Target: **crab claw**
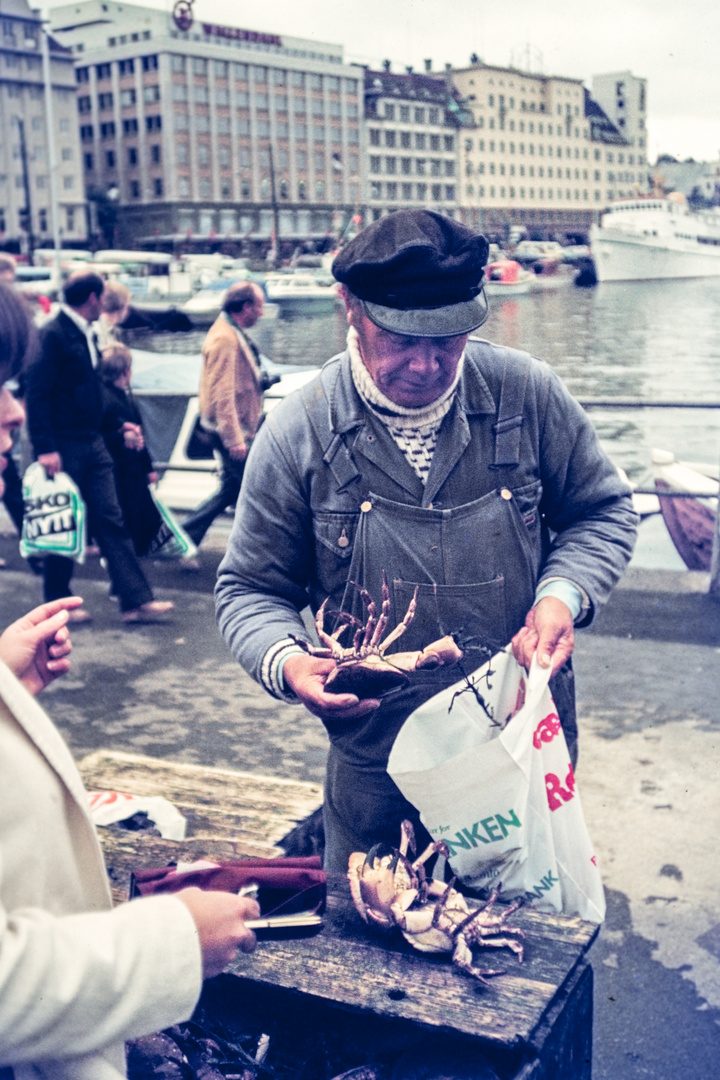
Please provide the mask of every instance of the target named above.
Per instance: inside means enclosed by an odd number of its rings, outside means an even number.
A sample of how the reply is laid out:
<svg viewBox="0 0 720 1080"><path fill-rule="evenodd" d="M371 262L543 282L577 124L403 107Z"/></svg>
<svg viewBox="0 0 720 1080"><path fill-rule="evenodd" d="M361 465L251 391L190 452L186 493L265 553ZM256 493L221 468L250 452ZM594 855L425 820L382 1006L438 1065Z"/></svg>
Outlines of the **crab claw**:
<svg viewBox="0 0 720 1080"><path fill-rule="evenodd" d="M463 653L451 635L447 635L425 647L419 655L416 665L416 669L431 668L450 665L458 662L463 657Z"/></svg>

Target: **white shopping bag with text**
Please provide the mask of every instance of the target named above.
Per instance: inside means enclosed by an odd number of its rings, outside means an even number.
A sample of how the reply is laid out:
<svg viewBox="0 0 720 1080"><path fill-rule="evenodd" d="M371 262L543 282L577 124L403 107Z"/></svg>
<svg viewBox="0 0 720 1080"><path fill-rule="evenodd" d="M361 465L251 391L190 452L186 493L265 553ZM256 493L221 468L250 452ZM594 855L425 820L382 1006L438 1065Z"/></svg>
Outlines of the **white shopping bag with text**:
<svg viewBox="0 0 720 1080"><path fill-rule="evenodd" d="M85 547L85 504L75 483L67 473L60 472L50 479L42 465L36 462L27 467L22 481L24 512L20 545L20 552L23 558L36 557L52 554L65 556L83 563Z"/></svg>
<svg viewBox="0 0 720 1080"><path fill-rule="evenodd" d="M565 739L549 689L550 669L542 669L534 658L529 677L515 660L509 646L476 671L424 703L408 717L395 740L388 763L388 772L405 797L418 809L422 821L434 839L447 842L451 869L466 886L485 892L500 884L503 899L521 897L540 909L602 922L605 914L604 890L584 818Z"/></svg>

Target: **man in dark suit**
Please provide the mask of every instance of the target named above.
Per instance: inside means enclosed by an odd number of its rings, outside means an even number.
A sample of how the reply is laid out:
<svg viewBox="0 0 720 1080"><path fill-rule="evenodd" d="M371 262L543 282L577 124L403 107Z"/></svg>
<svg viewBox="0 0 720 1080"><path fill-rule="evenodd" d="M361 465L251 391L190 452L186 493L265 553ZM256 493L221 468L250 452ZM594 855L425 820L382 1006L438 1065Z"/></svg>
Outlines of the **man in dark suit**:
<svg viewBox="0 0 720 1080"><path fill-rule="evenodd" d="M113 589L120 603L123 622L153 622L173 608L172 602L156 600L135 555L130 538L125 528L117 497L112 462L102 435L102 394L98 370L99 348L92 325L99 315L104 282L98 274L83 272L72 275L64 286L64 302L58 315L43 326L39 354L26 375L26 399L29 431L36 456L50 478L62 470L68 473L77 485L85 501L94 536L107 563ZM46 601L70 595L73 560L50 554L45 558L44 587ZM89 622L92 616L82 608L69 613L72 622Z"/></svg>

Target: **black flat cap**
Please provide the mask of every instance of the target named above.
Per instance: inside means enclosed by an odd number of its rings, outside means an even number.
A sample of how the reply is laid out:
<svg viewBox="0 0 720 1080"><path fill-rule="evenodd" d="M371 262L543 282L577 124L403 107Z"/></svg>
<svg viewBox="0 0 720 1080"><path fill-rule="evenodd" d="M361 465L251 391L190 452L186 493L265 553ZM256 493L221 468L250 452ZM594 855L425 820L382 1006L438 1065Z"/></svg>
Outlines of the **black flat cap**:
<svg viewBox="0 0 720 1080"><path fill-rule="evenodd" d="M488 243L484 237L446 216L427 210L407 210L391 213L368 226L340 251L333 262L332 272L361 302L366 315L379 327L395 333L426 337L458 336L474 330L486 320L488 311L482 285L483 269L488 259Z"/></svg>

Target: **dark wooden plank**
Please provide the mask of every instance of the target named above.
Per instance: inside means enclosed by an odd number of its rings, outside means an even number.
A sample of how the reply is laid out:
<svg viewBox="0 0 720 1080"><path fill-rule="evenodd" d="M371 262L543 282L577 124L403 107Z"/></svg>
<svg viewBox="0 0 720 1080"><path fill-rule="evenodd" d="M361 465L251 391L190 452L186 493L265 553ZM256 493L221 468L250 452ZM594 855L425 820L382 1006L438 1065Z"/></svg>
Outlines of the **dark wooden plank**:
<svg viewBox="0 0 720 1080"><path fill-rule="evenodd" d="M282 853L274 846L293 828L317 809L322 803L322 789L320 785L234 770L214 768L120 752L98 751L85 757L78 765L87 790L116 790L138 795L163 795L187 818L187 836L195 838L226 839L242 843L259 855L268 857Z"/></svg>
<svg viewBox="0 0 720 1080"><path fill-rule="evenodd" d="M344 1008L369 1011L380 1017L409 1019L426 1027L452 1031L513 1047L526 1043L594 938L598 927L572 919L567 935L562 935L563 918L520 911L511 920L526 932L526 959L522 964L507 950L487 950L479 954L479 966L503 967L507 973L483 986L453 966L447 956L416 953L398 934L383 939L372 933L355 912L346 884L334 877L329 886L328 907L323 931L312 938L289 941L263 942L249 963L242 961L231 969L244 978L300 992ZM551 936L544 936L546 920L550 924Z"/></svg>

